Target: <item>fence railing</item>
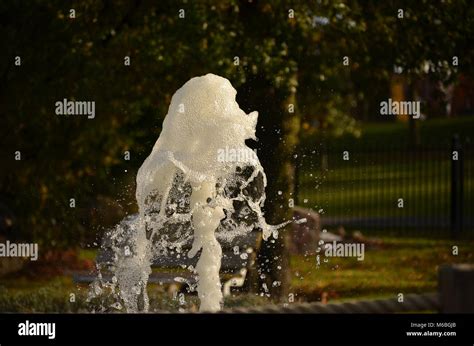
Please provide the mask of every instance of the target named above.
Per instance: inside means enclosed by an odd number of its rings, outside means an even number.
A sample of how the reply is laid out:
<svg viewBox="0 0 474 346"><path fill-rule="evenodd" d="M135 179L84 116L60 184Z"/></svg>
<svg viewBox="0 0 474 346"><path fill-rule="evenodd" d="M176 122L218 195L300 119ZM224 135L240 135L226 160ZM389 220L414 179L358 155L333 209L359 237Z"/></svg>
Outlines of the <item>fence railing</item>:
<svg viewBox="0 0 474 346"><path fill-rule="evenodd" d="M297 180L298 203L304 207L309 207L321 213L323 226L330 227L344 226L350 228L401 230L408 232L422 232L427 231L435 234L459 236L464 235L472 236L474 225L474 152L472 143L454 136L452 143L438 143L432 146L427 145L413 149L398 147L393 149L385 143L365 143L356 140L345 147L318 144L299 153Z"/></svg>

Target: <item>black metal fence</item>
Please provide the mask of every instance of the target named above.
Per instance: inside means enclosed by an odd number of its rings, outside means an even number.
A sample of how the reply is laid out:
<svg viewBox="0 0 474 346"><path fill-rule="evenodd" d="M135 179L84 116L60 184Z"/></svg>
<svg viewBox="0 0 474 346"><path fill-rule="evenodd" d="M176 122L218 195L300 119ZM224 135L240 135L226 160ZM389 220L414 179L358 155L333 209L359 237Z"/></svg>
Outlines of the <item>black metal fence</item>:
<svg viewBox="0 0 474 346"><path fill-rule="evenodd" d="M472 143L466 138L455 137L450 141L440 141L414 148L398 143L373 142L369 144L361 140L345 141L342 145L326 142L308 146L298 154L297 185L297 202L301 205L321 212L323 227L341 227L364 230L370 229L391 230L419 234L426 232L433 234L472 237L474 226L474 152Z"/></svg>

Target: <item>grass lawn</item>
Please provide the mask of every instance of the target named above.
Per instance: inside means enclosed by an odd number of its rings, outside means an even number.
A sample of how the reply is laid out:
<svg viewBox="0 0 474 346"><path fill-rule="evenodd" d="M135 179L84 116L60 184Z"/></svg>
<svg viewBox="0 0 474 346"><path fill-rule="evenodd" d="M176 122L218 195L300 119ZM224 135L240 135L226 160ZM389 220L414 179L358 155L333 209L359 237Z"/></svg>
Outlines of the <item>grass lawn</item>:
<svg viewBox="0 0 474 346"><path fill-rule="evenodd" d="M420 139L421 145L427 145L432 148L444 148L451 143L452 135L457 134L463 139L470 138L472 143L474 130L474 116L463 116L465 117L443 118L434 118L416 122ZM361 134L359 147L366 150L376 148L382 146L387 149L400 150L407 149L410 143L408 122L394 121L388 122L365 122L361 123ZM329 149L334 148L338 150L349 147L354 144L354 137L350 134L331 140L328 144ZM303 136L303 144L308 147L318 139L311 136ZM321 134L315 134L317 138Z"/></svg>
<svg viewBox="0 0 474 346"><path fill-rule="evenodd" d="M384 237L382 247L374 249L366 249L364 262L351 258L329 258L327 262L321 259L321 265L316 266L316 256L291 256L292 274L291 290L296 296L296 301L302 300L317 301L324 293L330 301L342 301L347 299L368 298L391 296L401 293L411 293L435 291L437 286L437 270L439 265L446 263L474 262L474 242L455 242L448 240L431 240L416 238L406 238ZM89 308L85 301L88 289L87 285L75 285L69 276L59 276L45 280L31 280L14 276L0 279L0 312L88 312ZM148 289L151 305L151 311L161 310L176 311L180 308L193 311L198 305L196 295L186 295L185 304L181 306L167 291L165 287L157 285L149 285ZM225 303L227 307L264 305L270 303L267 299L251 294L237 294L233 297L227 298ZM451 250L453 245L459 245L459 256L453 256ZM93 256L92 250L87 250L80 255L88 259ZM70 302L71 294L74 294L75 302Z"/></svg>
<svg viewBox="0 0 474 346"><path fill-rule="evenodd" d="M440 265L448 263L474 263L474 241L457 242L449 240L433 239L384 237L382 248L366 249L364 261L359 261L354 258L329 258L326 263L322 258L320 266L316 266L315 256L293 256L290 263L294 269L292 284L293 290L301 296L311 300L318 299L324 291L331 300L343 300L353 298L369 298L385 296L393 297L400 293L418 293L435 291L437 287L437 272ZM453 245L459 246L459 252L457 256L452 254Z"/></svg>

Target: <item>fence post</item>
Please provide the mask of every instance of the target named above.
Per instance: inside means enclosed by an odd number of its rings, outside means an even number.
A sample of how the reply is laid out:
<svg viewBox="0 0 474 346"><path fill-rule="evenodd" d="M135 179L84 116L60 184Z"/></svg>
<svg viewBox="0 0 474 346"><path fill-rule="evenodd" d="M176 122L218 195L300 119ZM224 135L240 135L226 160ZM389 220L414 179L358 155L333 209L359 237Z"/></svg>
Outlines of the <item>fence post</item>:
<svg viewBox="0 0 474 346"><path fill-rule="evenodd" d="M463 222L463 155L461 142L458 135L456 133L452 139L451 166L451 194L450 217L451 235L453 239L459 237L462 232Z"/></svg>
<svg viewBox="0 0 474 346"><path fill-rule="evenodd" d="M439 292L441 312L444 313L474 313L474 264L451 264L449 265L442 265L439 270Z"/></svg>

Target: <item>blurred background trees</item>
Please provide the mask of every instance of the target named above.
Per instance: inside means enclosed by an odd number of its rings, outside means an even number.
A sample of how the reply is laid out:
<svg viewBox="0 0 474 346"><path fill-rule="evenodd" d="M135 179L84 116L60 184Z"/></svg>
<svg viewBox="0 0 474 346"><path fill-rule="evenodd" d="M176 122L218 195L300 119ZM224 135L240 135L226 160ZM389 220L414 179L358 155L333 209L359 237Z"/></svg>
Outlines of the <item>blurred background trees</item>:
<svg viewBox="0 0 474 346"><path fill-rule="evenodd" d="M0 58L0 94L2 165L0 172L0 204L3 216L2 231L6 237L40 242L44 247L55 248L82 246L99 242L101 231L137 209L134 203L134 179L139 166L149 153L160 132L160 127L173 93L191 77L211 72L228 78L238 90L238 102L245 111L259 110L258 142L250 144L256 147L269 178L265 213L272 224L292 217L288 201L297 197L293 194L294 162L300 143L349 134L360 136L360 121L390 121L379 116L379 102L389 97L407 99L423 98L423 113L431 117L456 115L448 108L447 90L460 81L472 87L473 57L468 41L474 36L474 9L467 0L435 2L429 1L215 1L38 1L20 2L7 0L0 4L0 31L2 54ZM271 266L261 267L269 282L281 281L276 297L285 294L286 272L276 267L288 268L284 231L277 244L264 243L259 262L274 258ZM80 117L65 118L54 114L54 102L64 99L96 101L96 119L90 120ZM456 114L473 110L460 102ZM416 124L410 121L413 141L416 145ZM68 207L71 197L76 201L76 209ZM21 152L21 161L14 160L16 151ZM15 66L15 57L21 57L21 66ZM126 151L130 151L130 161L123 159ZM130 66L124 65L125 57L130 57Z"/></svg>

